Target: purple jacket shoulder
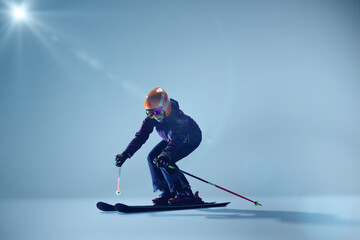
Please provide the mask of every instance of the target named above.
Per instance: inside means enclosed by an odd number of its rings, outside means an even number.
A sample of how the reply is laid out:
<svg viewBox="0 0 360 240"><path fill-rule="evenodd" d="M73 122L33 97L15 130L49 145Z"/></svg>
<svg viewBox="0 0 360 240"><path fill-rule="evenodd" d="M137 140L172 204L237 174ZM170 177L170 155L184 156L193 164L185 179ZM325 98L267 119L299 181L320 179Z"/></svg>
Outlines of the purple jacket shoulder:
<svg viewBox="0 0 360 240"><path fill-rule="evenodd" d="M189 116L185 114L180 110L177 100L171 99L172 108L169 117L166 117L163 122L158 122L154 119L147 117L145 118L139 131L136 133L134 138L127 147L125 151L131 156L146 142L150 135L153 131L154 127L162 139L168 142L168 146L164 149L167 151L173 156L175 156L183 144L194 139L198 139L201 135L201 131L199 127L195 121Z"/></svg>

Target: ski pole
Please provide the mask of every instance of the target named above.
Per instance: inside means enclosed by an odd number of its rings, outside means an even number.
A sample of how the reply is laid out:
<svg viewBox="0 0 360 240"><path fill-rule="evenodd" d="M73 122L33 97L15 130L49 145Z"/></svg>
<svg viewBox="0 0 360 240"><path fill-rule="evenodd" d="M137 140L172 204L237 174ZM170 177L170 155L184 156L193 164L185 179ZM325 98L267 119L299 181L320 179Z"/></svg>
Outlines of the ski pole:
<svg viewBox="0 0 360 240"><path fill-rule="evenodd" d="M117 189L116 194L119 195L121 194L120 187L120 179L121 167L119 167L118 180Z"/></svg>
<svg viewBox="0 0 360 240"><path fill-rule="evenodd" d="M225 191L242 198L255 204L255 206L262 206L258 201L254 201L238 194L233 192L229 190L212 183L203 179L193 175L178 168L170 165L168 167L172 169L176 170L184 174L188 175L201 181L211 185Z"/></svg>

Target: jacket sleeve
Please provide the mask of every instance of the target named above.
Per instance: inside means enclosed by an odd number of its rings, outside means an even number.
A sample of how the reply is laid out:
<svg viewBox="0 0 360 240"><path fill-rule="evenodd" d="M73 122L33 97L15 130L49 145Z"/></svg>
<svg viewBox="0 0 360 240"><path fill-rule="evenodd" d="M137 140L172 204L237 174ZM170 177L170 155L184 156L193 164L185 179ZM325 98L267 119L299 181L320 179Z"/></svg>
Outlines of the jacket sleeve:
<svg viewBox="0 0 360 240"><path fill-rule="evenodd" d="M139 131L135 134L135 136L131 142L129 144L124 152L125 152L131 157L135 154L148 139L150 134L152 133L154 126L154 125L149 117L147 117L143 122L141 127Z"/></svg>
<svg viewBox="0 0 360 240"><path fill-rule="evenodd" d="M171 157L175 156L178 152L184 143L186 139L188 136L188 125L186 119L178 119L174 121L172 131L172 136L170 141L166 148L163 150L170 154Z"/></svg>

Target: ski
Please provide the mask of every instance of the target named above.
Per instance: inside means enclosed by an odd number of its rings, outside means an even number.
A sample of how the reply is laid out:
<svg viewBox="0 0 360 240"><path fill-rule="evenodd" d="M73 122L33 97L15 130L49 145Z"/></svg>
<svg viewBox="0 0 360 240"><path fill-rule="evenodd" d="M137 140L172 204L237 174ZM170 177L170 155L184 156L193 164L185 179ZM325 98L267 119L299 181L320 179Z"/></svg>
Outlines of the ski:
<svg viewBox="0 0 360 240"><path fill-rule="evenodd" d="M230 203L231 202L218 203L214 202L211 202L207 203L194 204L180 205L155 205L135 206L131 206L120 203L118 203L114 206L115 210L116 210L123 213L136 213L149 212L164 211L183 210L192 209L207 208L220 207L224 207Z"/></svg>
<svg viewBox="0 0 360 240"><path fill-rule="evenodd" d="M98 202L96 205L99 210L107 212L110 211L116 211L115 206L104 202Z"/></svg>

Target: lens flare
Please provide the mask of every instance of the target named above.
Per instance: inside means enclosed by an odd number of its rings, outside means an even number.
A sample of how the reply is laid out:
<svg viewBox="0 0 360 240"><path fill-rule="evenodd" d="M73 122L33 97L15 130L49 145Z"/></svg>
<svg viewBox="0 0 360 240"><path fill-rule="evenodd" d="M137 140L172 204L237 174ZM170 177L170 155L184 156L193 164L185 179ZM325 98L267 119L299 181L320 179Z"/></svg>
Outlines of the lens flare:
<svg viewBox="0 0 360 240"><path fill-rule="evenodd" d="M22 20L26 19L27 14L26 13L26 9L25 11L24 7L14 7L12 10L12 14L15 19L18 20Z"/></svg>

